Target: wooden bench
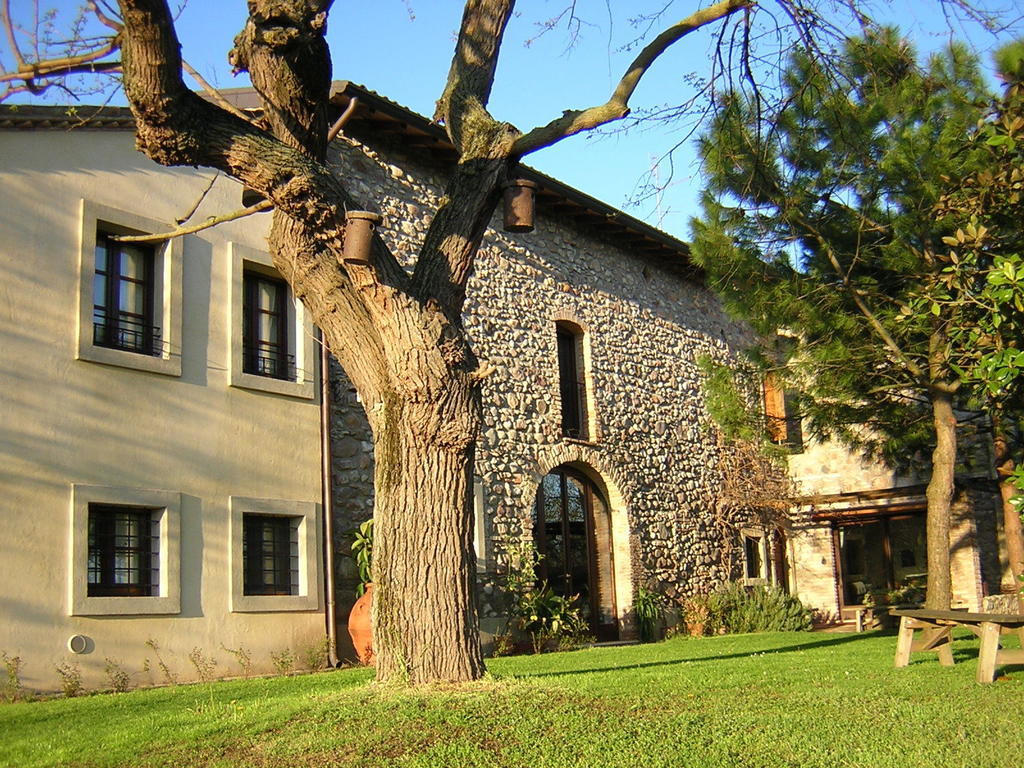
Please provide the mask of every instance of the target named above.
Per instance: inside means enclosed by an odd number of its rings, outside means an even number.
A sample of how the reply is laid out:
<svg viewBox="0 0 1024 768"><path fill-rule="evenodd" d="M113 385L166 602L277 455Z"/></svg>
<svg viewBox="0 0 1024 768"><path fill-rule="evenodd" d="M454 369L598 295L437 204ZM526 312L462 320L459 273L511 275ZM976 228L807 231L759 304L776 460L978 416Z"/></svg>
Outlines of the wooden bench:
<svg viewBox="0 0 1024 768"><path fill-rule="evenodd" d="M894 665L898 668L908 666L911 652L932 652L937 654L941 665L953 666L951 635L953 627L963 626L981 638L977 678L979 683L991 683L995 678L996 666L1006 664L1024 664L1024 614L974 613L963 611L916 609L894 609L892 615L901 617ZM1020 639L1022 649L1001 649L1000 644L1001 635L1015 632ZM922 634L914 640L914 632L920 630Z"/></svg>

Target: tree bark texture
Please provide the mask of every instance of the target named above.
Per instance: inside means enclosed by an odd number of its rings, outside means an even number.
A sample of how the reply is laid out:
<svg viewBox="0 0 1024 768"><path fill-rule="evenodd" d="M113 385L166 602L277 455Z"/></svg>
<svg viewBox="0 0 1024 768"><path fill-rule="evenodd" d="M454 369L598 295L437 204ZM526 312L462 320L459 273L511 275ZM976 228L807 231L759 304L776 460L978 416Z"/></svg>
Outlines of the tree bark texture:
<svg viewBox="0 0 1024 768"><path fill-rule="evenodd" d="M931 401L936 442L932 456L932 474L926 490L927 506L926 530L928 567L926 607L930 609L947 610L951 607L952 587L950 564L950 526L954 486L954 478L956 459L956 419L953 407L953 395L949 388L934 384L931 388Z"/></svg>
<svg viewBox="0 0 1024 768"><path fill-rule="evenodd" d="M477 388L452 382L447 385L443 403L412 403L398 394L386 398L374 431L375 479L374 603L373 614L378 681L418 684L435 681L460 681L480 678L484 670L472 578L474 570L471 493L475 435L479 426L480 410ZM436 439L430 433L437 418L454 443Z"/></svg>
<svg viewBox="0 0 1024 768"><path fill-rule="evenodd" d="M236 68L248 70L264 103L263 130L197 97L182 85L177 42L165 0L123 0L125 88L137 120L137 145L160 164L203 165L219 168L268 197L276 206L269 241L275 265L310 313L361 396L374 437L377 466L375 573L375 626L379 680L416 682L473 680L484 674L473 588L470 481L480 414L477 362L464 335L460 312L472 259L497 200L500 184L507 174L509 129L494 121L478 133L448 185L455 195L449 212L434 218L418 281L411 280L379 237L374 238L372 265L343 263L344 210L363 208L325 164L330 62L322 37L326 4L299 0L255 0L232 55Z"/></svg>
<svg viewBox="0 0 1024 768"><path fill-rule="evenodd" d="M1012 477L1015 467L999 414L993 415L994 425L994 463L998 478L1003 517L1007 556L1015 584L1020 584L1024 576L1024 535L1020 511L1011 501L1020 491L1013 482Z"/></svg>

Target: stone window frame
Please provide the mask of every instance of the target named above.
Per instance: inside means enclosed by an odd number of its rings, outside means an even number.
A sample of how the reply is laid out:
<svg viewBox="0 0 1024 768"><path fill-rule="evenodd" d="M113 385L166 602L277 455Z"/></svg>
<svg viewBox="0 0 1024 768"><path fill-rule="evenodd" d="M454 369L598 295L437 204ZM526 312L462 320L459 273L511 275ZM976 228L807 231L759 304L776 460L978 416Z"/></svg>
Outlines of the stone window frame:
<svg viewBox="0 0 1024 768"><path fill-rule="evenodd" d="M182 375L181 349L183 341L183 324L182 237L153 244L154 262L153 267L154 289L153 318L161 327L162 347L160 356L93 344L93 322L95 254L98 233L125 234L157 233L173 229L173 225L81 198L78 265L79 281L77 322L76 359L177 377Z"/></svg>
<svg viewBox="0 0 1024 768"><path fill-rule="evenodd" d="M743 566L742 583L749 586L762 585L770 584L770 572L769 568L770 560L770 538L766 529L750 527L740 528L740 543L742 551L742 562ZM750 567L747 545L748 541L755 541L760 557L759 577L749 577Z"/></svg>
<svg viewBox="0 0 1024 768"><path fill-rule="evenodd" d="M305 612L322 610L322 593L320 560L321 544L321 506L317 502L247 497L231 495L229 499L228 546L229 611L233 613ZM245 515L263 515L296 519L299 561L297 595L248 595L244 593L244 572L243 543Z"/></svg>
<svg viewBox="0 0 1024 768"><path fill-rule="evenodd" d="M268 253L234 242L228 242L230 268L229 285L229 345L228 356L230 371L229 381L232 387L264 392L313 401L316 396L316 361L313 324L309 313L288 286L287 296L291 309L288 313L288 349L295 357L295 380L281 379L246 372L244 349L244 276L247 271L262 273L281 280Z"/></svg>
<svg viewBox="0 0 1024 768"><path fill-rule="evenodd" d="M173 491L79 484L71 484L68 586L69 616L150 615L171 615L180 613L180 583L181 493ZM153 509L154 524L159 525L159 581L158 596L89 596L87 580L88 566L88 534L89 508L91 504Z"/></svg>

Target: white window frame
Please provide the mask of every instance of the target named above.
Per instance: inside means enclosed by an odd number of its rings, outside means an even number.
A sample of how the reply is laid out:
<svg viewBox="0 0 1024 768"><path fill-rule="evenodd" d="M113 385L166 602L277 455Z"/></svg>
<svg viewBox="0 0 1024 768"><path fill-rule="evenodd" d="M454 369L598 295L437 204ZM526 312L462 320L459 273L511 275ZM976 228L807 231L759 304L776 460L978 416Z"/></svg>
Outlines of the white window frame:
<svg viewBox="0 0 1024 768"><path fill-rule="evenodd" d="M182 314L182 237L154 244L154 320L160 324L162 354L158 356L100 346L93 344L93 315L96 236L99 229L114 233L158 233L174 229L172 225L82 198L80 205L80 223L78 321L76 359L177 377L181 377Z"/></svg>
<svg viewBox="0 0 1024 768"><path fill-rule="evenodd" d="M69 616L150 615L168 615L180 613L180 538L181 492L76 484L71 485L69 582L68 586ZM151 596L88 596L88 537L90 504L114 505L152 509L159 518L159 577L158 594Z"/></svg>
<svg viewBox="0 0 1024 768"><path fill-rule="evenodd" d="M230 386L311 400L315 398L316 391L315 382L316 364L313 326L309 314L301 303L296 300L289 285L287 295L291 311L288 318L288 349L294 351L296 380L292 381L248 373L244 369L244 273L248 268L279 278L269 254L231 241L229 245L230 277L230 326L228 358L230 362Z"/></svg>
<svg viewBox="0 0 1024 768"><path fill-rule="evenodd" d="M321 611L320 542L320 505L313 502L231 496L229 502L229 551L228 555L230 611L236 613L303 611ZM298 595L244 595L244 559L243 554L244 532L244 515L263 515L298 519L297 531L299 564L298 571L299 578Z"/></svg>

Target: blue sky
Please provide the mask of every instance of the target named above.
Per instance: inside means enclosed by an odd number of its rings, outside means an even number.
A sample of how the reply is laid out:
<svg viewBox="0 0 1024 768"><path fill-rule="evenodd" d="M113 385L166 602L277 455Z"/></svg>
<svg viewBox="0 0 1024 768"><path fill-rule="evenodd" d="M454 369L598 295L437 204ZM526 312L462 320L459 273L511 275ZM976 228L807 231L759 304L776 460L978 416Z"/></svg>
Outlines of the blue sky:
<svg viewBox="0 0 1024 768"><path fill-rule="evenodd" d="M635 53L622 49L639 32L628 20L646 7L660 8L665 2L579 0L576 8L586 22L573 46L564 22L538 38L539 24L568 5L568 0L521 0L507 31L491 102L492 113L524 130L552 119L568 108L580 108L603 102ZM459 0L338 0L330 15L328 37L332 47L334 78L356 81L428 117L443 87L462 10ZM701 183L690 141L676 154L671 182L662 195L632 206L642 177L667 150L683 140L694 122L683 121L671 126L652 126L572 138L528 157L527 163L678 236L686 237L688 218L695 213ZM974 28L945 20L937 2L927 0L868 1L868 10L882 20L898 23L922 51L935 50L953 37L973 43L988 63L990 50L999 42L1024 33L1019 0L986 0L981 4L992 9L1005 9L1011 28L995 37ZM210 2L191 1L181 13L177 27L186 60L219 88L248 85L247 79L232 76L225 58L245 14L242 0ZM635 108L648 108L684 101L692 92L686 77L707 75L712 36L701 32L677 45L648 72L633 98ZM667 24L689 13L698 4L685 0L675 1L662 20ZM65 15L78 4L75 0L59 0L52 5ZM12 0L13 16L30 9L30 0ZM5 42L0 42L0 60L9 61ZM657 172L663 181L669 176L665 165Z"/></svg>

